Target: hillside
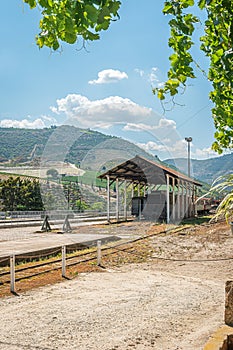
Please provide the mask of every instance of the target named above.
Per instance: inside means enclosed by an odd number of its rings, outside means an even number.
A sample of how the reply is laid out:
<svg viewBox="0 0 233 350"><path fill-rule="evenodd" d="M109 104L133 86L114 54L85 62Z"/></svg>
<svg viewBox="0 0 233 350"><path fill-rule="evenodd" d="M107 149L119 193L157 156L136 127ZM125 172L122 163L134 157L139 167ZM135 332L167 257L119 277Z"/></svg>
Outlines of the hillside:
<svg viewBox="0 0 233 350"><path fill-rule="evenodd" d="M221 156L216 158L212 158L204 160L199 160L191 159L191 172L192 176L204 182L208 183L212 183L214 179L218 177L227 173L233 173L233 152L232 154ZM183 172L187 173L187 158L178 158L176 159L168 159L164 161L169 165L174 166Z"/></svg>
<svg viewBox="0 0 233 350"><path fill-rule="evenodd" d="M52 133L54 129L34 129L30 130L28 129L6 128L0 128L0 161L5 162L11 160L21 163L31 159L33 156L37 156L42 154L42 150L48 139Z"/></svg>
<svg viewBox="0 0 233 350"><path fill-rule="evenodd" d="M107 135L88 129L81 129L73 126L63 125L64 126L39 129L28 129L6 128L0 128L0 161L2 165L38 165L41 159L46 160L66 161L80 166L87 169L94 170L98 169L102 166L111 164L113 162L124 160L133 157L137 154L149 158L153 159L153 157L137 146L125 140Z"/></svg>
<svg viewBox="0 0 233 350"><path fill-rule="evenodd" d="M84 169L97 171L114 166L119 163L138 155L154 160L155 158L134 144L120 138L107 135L88 129L83 129L72 126L62 125L64 126L39 129L0 128L0 163L3 165L27 165L39 165L42 160L69 162L77 165ZM219 176L233 171L233 153L215 158L203 160L198 160L192 159L191 166L191 175L197 179L207 183L212 183L213 180ZM163 161L170 166L178 169L182 172L187 174L187 158L176 158ZM156 161L160 161L157 157Z"/></svg>

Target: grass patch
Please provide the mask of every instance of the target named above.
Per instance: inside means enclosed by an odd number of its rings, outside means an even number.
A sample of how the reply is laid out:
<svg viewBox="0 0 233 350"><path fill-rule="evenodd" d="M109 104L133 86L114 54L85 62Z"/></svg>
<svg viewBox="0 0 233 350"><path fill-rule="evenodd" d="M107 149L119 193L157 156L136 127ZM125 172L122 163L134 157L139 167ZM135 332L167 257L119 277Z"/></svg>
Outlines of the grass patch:
<svg viewBox="0 0 233 350"><path fill-rule="evenodd" d="M180 224L183 225L200 225L206 223L207 223L211 220L212 216L213 215L207 215L205 216L197 217L185 219L182 220Z"/></svg>

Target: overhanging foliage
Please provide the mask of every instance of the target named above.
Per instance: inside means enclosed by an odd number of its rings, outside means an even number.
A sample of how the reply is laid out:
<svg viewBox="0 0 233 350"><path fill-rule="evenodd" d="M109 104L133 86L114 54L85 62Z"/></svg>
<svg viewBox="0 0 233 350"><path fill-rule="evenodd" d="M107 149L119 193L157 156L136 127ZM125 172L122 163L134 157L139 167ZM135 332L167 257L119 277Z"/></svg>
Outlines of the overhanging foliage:
<svg viewBox="0 0 233 350"><path fill-rule="evenodd" d="M216 129L215 136L216 141L213 143L212 148L221 154L224 148L233 148L233 143L232 139L233 133L233 96L232 92L233 82L233 2L228 0L200 0L196 2L193 0L170 0L165 2L163 13L173 17L169 22L171 30L170 33L169 46L174 50L170 58L170 69L168 73L168 79L163 88L154 89L154 91L161 100L165 99L166 95L174 96L178 93L178 89L186 86L188 78L195 78L194 69L194 60L190 52L193 45L192 36L195 29L195 23L200 23L200 20L192 12L191 7L197 4L200 9L206 11L205 30L205 34L200 38L201 44L200 48L210 60L208 78L211 82L213 88L209 96L214 105L212 109L212 115Z"/></svg>
<svg viewBox="0 0 233 350"><path fill-rule="evenodd" d="M46 46L56 50L60 47L61 41L73 44L80 38L93 41L99 39L99 32L108 29L110 22L118 18L118 12L120 5L120 1L114 0L22 0L32 8L38 7L41 10L42 18L39 25L41 30L36 39L37 43L40 48Z"/></svg>

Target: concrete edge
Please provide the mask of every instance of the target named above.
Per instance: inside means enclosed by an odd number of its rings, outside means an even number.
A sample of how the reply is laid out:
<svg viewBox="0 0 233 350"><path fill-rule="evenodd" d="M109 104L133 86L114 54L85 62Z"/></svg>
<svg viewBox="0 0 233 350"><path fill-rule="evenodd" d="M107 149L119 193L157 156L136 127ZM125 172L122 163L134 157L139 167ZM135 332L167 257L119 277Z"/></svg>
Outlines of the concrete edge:
<svg viewBox="0 0 233 350"><path fill-rule="evenodd" d="M102 237L91 240L78 242L73 243L61 244L57 246L47 247L42 248L38 250L34 250L26 251L19 253L15 253L16 259L17 257L17 262L24 261L30 261L33 259L39 259L42 257L47 257L54 254L52 252L56 251L55 255L57 254L57 250L62 247L62 244L66 246L68 252L76 251L86 249L97 246L97 242L101 240L101 244L106 244L112 242L116 242L121 240L123 239L117 236L105 236L107 237ZM10 257L10 255L0 256L0 267L3 267L9 265Z"/></svg>
<svg viewBox="0 0 233 350"><path fill-rule="evenodd" d="M204 350L222 350L224 349L223 346L225 340L227 340L227 336L233 334L233 327L227 326L228 325L223 325L213 334L205 345L203 349Z"/></svg>

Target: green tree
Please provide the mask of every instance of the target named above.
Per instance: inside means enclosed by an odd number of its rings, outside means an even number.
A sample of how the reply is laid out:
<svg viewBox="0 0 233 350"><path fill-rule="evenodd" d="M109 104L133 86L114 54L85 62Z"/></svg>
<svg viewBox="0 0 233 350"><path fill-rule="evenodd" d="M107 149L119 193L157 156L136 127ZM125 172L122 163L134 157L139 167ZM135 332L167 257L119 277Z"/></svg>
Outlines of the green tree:
<svg viewBox="0 0 233 350"><path fill-rule="evenodd" d="M75 208L73 208L79 211L82 212L85 210L91 209L90 208L90 206L83 200L79 199L76 201Z"/></svg>
<svg viewBox="0 0 233 350"><path fill-rule="evenodd" d="M28 179L23 180L19 177L14 178L10 176L8 179L0 181L0 194L2 209L6 211L27 210L43 210L43 205L40 193L40 185L38 181L34 180L32 181Z"/></svg>
<svg viewBox="0 0 233 350"><path fill-rule="evenodd" d="M52 168L50 169L48 169L46 173L47 176L51 176L51 178L56 179L58 178L59 173L56 169Z"/></svg>
<svg viewBox="0 0 233 350"><path fill-rule="evenodd" d="M41 195L40 190L40 185L38 181L36 180L30 181L32 180L25 180L24 183L25 185L23 199L24 197L24 210L43 210L43 204Z"/></svg>
<svg viewBox="0 0 233 350"><path fill-rule="evenodd" d="M81 195L78 184L74 182L69 182L71 183L64 183L63 185L63 189L65 197L67 201L67 202L68 209L77 210L75 209L80 209L78 204L77 203L80 199Z"/></svg>
<svg viewBox="0 0 233 350"><path fill-rule="evenodd" d="M73 45L80 37L84 40L98 40L100 31L108 29L111 22L119 17L118 12L120 5L120 1L114 0L22 0L32 8L38 7L41 10L42 18L39 23L40 31L36 38L36 42L40 48L46 46L56 50L60 47L62 41Z"/></svg>
<svg viewBox="0 0 233 350"><path fill-rule="evenodd" d="M212 84L212 90L209 95L210 99L213 103L212 114L216 130L215 135L215 141L211 147L221 154L224 148L233 148L233 96L232 92L233 84L233 2L228 0L200 0L195 2L194 0L167 0L163 10L164 14L172 16L172 18L169 22L170 30L169 46L172 48L173 52L169 58L170 62L170 69L168 72L168 79L163 88L154 89L154 93L163 101L167 95L172 98L178 93L180 88L185 89L188 78L195 78L195 67L200 69L199 65L192 56L191 51L193 44L192 37L194 32L196 23L201 24L201 20L194 14L193 6L198 5L199 9L206 12L206 19L204 25L204 35L200 37L201 44L200 48L209 59L210 64L207 75L208 79Z"/></svg>
<svg viewBox="0 0 233 350"><path fill-rule="evenodd" d="M206 19L204 25L205 34L200 38L201 44L200 48L209 59L210 65L207 75L212 84L213 88L209 96L213 104L212 115L216 129L215 140L212 148L221 154L224 148L233 148L233 96L232 92L233 82L233 1L229 0L165 0L163 13L172 17L169 23L171 31L168 44L174 52L169 56L170 68L168 72L168 78L163 88L156 88L152 91L161 99L172 98L187 86L187 80L195 78L195 67L201 68L191 54L193 43L192 37L195 30L195 24L201 25L201 20L195 15L197 7L206 13ZM80 38L84 40L99 40L99 31L108 29L110 22L117 19L121 2L116 0L22 0L33 8L37 6L41 9L42 18L40 22L40 32L35 40L40 47L47 46L55 50L59 48L62 41L73 44Z"/></svg>
<svg viewBox="0 0 233 350"><path fill-rule="evenodd" d="M3 181L2 180L0 184L1 194L1 198L3 209L3 210L8 211L12 211L17 210L17 206L20 205L22 199L21 194L21 190L22 182L20 178L18 176L17 178L9 177L9 179Z"/></svg>

